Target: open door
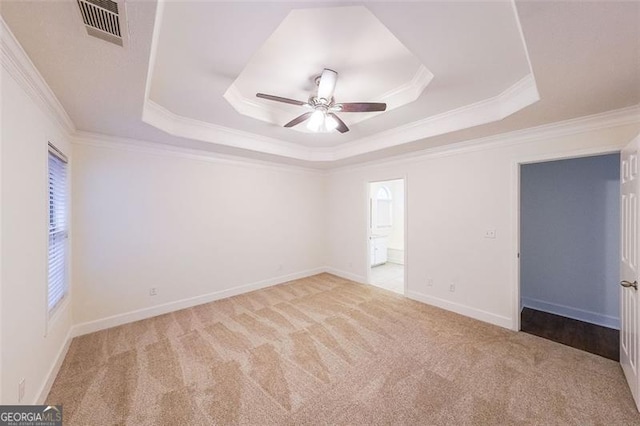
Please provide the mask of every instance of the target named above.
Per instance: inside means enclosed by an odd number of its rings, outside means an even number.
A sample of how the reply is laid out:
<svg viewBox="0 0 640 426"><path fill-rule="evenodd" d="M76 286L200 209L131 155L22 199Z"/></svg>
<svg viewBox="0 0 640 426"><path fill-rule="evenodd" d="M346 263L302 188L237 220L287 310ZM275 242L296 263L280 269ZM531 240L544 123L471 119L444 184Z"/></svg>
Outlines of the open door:
<svg viewBox="0 0 640 426"><path fill-rule="evenodd" d="M637 407L640 409L640 379L638 365L639 356L638 351L640 328L638 286L638 203L640 192L638 169L638 156L640 141L639 135L628 146L624 148L621 155L621 284L620 362Z"/></svg>

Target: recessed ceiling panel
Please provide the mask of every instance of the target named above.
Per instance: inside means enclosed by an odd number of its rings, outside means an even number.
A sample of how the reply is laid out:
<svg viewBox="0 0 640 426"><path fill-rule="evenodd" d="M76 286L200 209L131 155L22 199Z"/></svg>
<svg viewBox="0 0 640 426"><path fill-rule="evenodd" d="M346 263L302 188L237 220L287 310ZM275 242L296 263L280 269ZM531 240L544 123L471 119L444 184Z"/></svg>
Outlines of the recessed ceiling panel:
<svg viewBox="0 0 640 426"><path fill-rule="evenodd" d="M256 93L260 92L305 101L316 91L316 78L326 67L339 73L334 96L336 102L385 102L388 111L415 101L433 77L430 71L364 6L293 9L273 33L254 54L246 66L223 95L239 113L280 126L306 111L301 107L255 98ZM349 126L382 113L344 113L339 114ZM298 125L291 129L308 132L306 126Z"/></svg>

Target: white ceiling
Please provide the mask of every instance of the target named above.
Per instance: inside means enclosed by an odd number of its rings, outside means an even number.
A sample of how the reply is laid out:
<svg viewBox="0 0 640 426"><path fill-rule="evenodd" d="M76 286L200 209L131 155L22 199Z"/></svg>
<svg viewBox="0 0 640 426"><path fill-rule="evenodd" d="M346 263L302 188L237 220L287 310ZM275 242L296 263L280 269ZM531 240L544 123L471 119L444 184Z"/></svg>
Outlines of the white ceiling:
<svg viewBox="0 0 640 426"><path fill-rule="evenodd" d="M315 167L338 166L626 107L640 103L640 2L516 2L516 11L511 2L299 2L166 2L161 21L156 22L156 1L126 1L129 39L124 49L86 35L74 1L38 2L2 0L0 13L60 100L79 130ZM238 113L223 96L254 55L293 9L300 9L363 5L435 76L418 100L352 126L348 134L314 135L292 131ZM283 81L264 81L264 92L305 99L305 85L310 77L307 69L285 94ZM349 67L340 71L339 86L348 82ZM507 105L511 108L502 118L497 111ZM331 68L327 58L320 58L317 63ZM149 92L146 87L150 65L152 69ZM461 109L468 113L464 117L457 114Z"/></svg>
<svg viewBox="0 0 640 426"><path fill-rule="evenodd" d="M364 6L342 6L291 10L273 33L257 48L238 76L226 90L223 97L240 113L280 127L306 111L303 107L256 98L256 93L265 92L306 102L317 89L315 79L325 67L338 71L338 82L334 97L336 102L385 102L387 112L416 100L433 78L433 74ZM178 75L182 72L193 73L194 68L184 67L176 72L175 62L166 60L155 65L150 97L167 99L167 103L158 102L171 109L171 88L178 99L180 83L165 74ZM341 114L352 128L355 123L382 115L378 113ZM201 97L207 103L199 102L212 121L220 117L210 109L218 107L219 99ZM184 50L184 45L177 50L158 44L158 57L170 58L179 50ZM184 29L163 25L162 30L184 34ZM165 85L153 85L157 74L164 74ZM333 145L345 142L349 135L341 135L333 140ZM310 133L305 124L290 129ZM299 137L301 143L314 138ZM166 9L162 21L168 21ZM199 52L191 53L200 56Z"/></svg>
<svg viewBox="0 0 640 426"><path fill-rule="evenodd" d="M504 0L484 3L393 2L368 2L366 6L352 7L321 2L294 3L286 2L245 3L241 2L171 2L163 4L153 48L155 63L151 71L150 100L174 115L144 120L177 135L197 135L206 141L238 143L222 132L214 132L203 122L300 145L283 149L265 138L258 138L250 148L305 158L309 148L338 148L328 156L348 157L355 154L344 145L358 141L361 153L378 149L371 136L486 100L499 95L531 74L513 2ZM398 81L410 84L420 64L434 77L426 91L416 93L418 99L395 110L375 115L375 119L357 125L356 113L340 115L351 129L349 133L305 134L282 128L283 124L302 113L299 108L252 100L256 91L303 100L309 97L312 78L326 66L340 73L335 95L346 101L376 101ZM238 114L238 109L258 115L262 106L262 119L273 123L266 123ZM386 136L387 143L399 144L414 140L415 135L398 138ZM479 123L457 120L455 130ZM496 114L487 116L484 122L500 119L505 115ZM240 95L229 97L230 88ZM430 125L425 130L433 133L434 126ZM453 125L446 125L443 131L450 131ZM224 100L225 93L233 106ZM193 120L186 124L182 118Z"/></svg>

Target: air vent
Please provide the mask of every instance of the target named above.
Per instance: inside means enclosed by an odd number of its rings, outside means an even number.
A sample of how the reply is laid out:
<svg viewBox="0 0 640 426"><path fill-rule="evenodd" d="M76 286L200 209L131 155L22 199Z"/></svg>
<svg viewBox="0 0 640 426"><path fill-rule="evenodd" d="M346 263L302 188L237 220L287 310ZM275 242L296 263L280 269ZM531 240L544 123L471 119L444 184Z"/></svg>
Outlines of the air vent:
<svg viewBox="0 0 640 426"><path fill-rule="evenodd" d="M118 6L116 2L109 0L77 0L84 23L88 34L106 41L122 46L123 44L120 24Z"/></svg>

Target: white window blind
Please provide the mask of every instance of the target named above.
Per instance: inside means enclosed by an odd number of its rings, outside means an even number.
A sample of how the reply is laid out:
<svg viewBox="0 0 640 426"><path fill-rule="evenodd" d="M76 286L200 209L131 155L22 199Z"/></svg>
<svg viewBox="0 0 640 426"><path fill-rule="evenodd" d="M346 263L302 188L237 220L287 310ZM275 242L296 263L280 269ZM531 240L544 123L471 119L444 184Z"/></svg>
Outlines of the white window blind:
<svg viewBox="0 0 640 426"><path fill-rule="evenodd" d="M49 315L59 305L68 291L66 266L67 248L67 171L67 159L54 147L49 144L48 167L49 209L49 233L48 256L48 298L47 296Z"/></svg>

